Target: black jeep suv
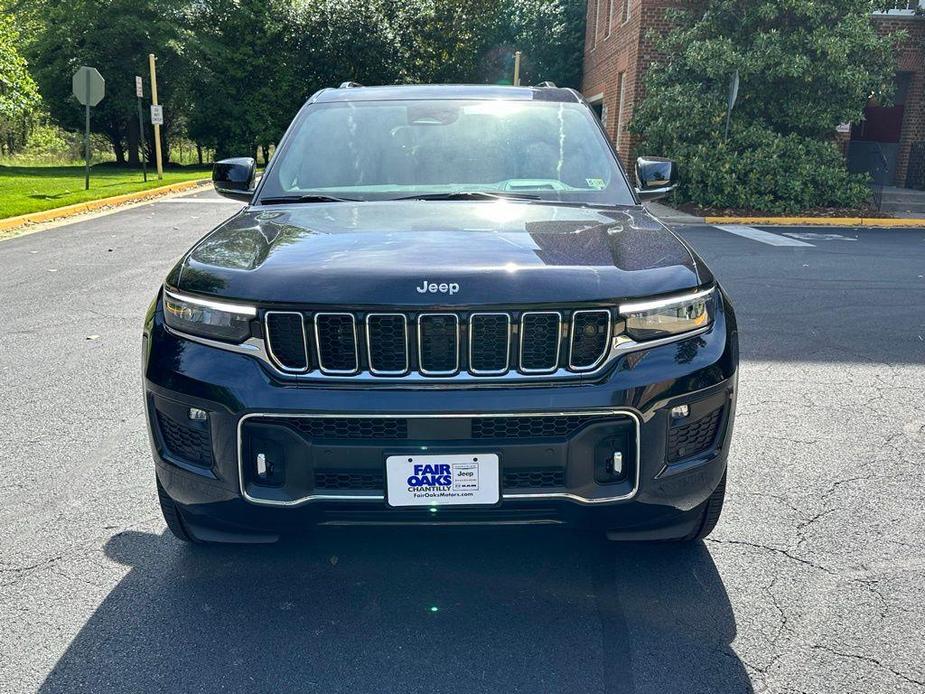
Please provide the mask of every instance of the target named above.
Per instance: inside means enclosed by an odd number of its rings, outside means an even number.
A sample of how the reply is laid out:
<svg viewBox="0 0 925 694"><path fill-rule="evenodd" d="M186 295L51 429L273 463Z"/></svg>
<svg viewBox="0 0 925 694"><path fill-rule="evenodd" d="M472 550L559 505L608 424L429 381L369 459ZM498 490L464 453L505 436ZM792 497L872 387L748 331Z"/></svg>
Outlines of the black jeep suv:
<svg viewBox="0 0 925 694"><path fill-rule="evenodd" d="M268 541L309 524L567 524L602 529L613 539L697 539L712 531L722 507L736 396L737 330L730 302L698 255L639 204L673 189L676 167L665 159L639 159L634 189L592 110L575 91L553 87L415 86L369 88L349 83L316 93L301 109L257 185L253 159L231 159L216 163L212 179L218 192L248 204L198 242L171 271L146 316L143 344L144 396L161 506L170 531L186 541Z"/></svg>

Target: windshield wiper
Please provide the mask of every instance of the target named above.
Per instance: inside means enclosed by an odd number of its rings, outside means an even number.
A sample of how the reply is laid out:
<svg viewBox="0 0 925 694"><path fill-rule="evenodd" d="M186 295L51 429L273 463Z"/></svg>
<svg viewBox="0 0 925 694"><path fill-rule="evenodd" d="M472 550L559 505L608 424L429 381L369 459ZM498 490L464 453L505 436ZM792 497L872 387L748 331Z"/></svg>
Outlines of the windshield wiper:
<svg viewBox="0 0 925 694"><path fill-rule="evenodd" d="M478 191L455 191L457 192L436 193L420 194L390 199L392 200L446 200L450 201L457 200L486 200L519 199L537 200L541 199L539 195L517 193Z"/></svg>
<svg viewBox="0 0 925 694"><path fill-rule="evenodd" d="M348 198L344 198L320 194L307 194L303 195L298 195L284 196L261 198L258 203L267 205L293 203L314 203L337 202L358 202L362 200Z"/></svg>

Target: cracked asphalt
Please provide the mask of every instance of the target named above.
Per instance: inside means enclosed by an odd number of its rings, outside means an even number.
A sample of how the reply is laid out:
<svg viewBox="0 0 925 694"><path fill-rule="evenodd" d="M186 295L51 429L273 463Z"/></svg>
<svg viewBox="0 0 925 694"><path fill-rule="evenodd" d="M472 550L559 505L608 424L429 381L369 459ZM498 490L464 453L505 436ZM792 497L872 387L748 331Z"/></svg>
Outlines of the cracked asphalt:
<svg viewBox="0 0 925 694"><path fill-rule="evenodd" d="M925 231L790 229L812 247L775 247L705 226L679 230L704 256L736 302L741 331L740 394L725 513L710 540L692 546L615 544L563 530L393 531L326 531L271 547L186 548L167 535L157 505L140 398L139 352L142 315L164 275L188 245L236 208L206 193L133 207L0 243L0 630L0 692L291 691L358 692L654 692L925 693Z"/></svg>

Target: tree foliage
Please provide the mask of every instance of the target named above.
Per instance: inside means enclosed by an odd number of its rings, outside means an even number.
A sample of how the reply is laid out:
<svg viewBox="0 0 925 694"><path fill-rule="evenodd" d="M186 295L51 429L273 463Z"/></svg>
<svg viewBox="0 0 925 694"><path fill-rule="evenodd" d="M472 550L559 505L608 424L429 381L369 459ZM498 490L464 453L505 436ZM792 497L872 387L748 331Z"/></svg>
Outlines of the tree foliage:
<svg viewBox="0 0 925 694"><path fill-rule="evenodd" d="M147 53L158 55L159 100L164 104L166 137L181 133L222 155L247 153L275 144L302 103L316 90L352 80L367 84L470 82L511 82L514 50L523 51L523 80L550 79L567 86L579 85L584 35L584 1L569 0L19 0L37 27L26 51L54 122L74 131L83 127L82 111L70 94L70 75L82 64L96 66L107 81L107 98L92 112L92 128L110 139L118 159L134 154L137 132L134 74L147 75Z"/></svg>
<svg viewBox="0 0 925 694"><path fill-rule="evenodd" d="M183 74L179 49L179 23L173 0L67 0L45 3L42 25L29 48L34 74L53 120L66 129L75 130L83 129L84 110L71 94L71 77L80 65L96 66L106 81L106 97L91 111L91 130L107 137L111 143L118 162L137 151L133 144L137 143L137 106L135 94L135 75L148 75L148 53L157 53L159 101L170 104L174 95L175 79ZM170 134L172 111L166 109L164 135Z"/></svg>
<svg viewBox="0 0 925 694"><path fill-rule="evenodd" d="M888 94L894 68L891 39L879 37L870 22L871 0L705 0L697 9L675 14L676 26L659 43L666 58L648 72L645 99L635 113L632 128L642 135L644 152L672 155L684 166L680 198L705 206L745 208L781 212L820 206L859 206L868 196L863 179L848 175L833 139L837 124L859 120L871 94ZM741 83L728 142L724 135L729 80L738 69Z"/></svg>
<svg viewBox="0 0 925 694"><path fill-rule="evenodd" d="M12 15L0 13L0 147L9 153L24 141L28 134L33 115L40 103L38 88L28 71L26 60L19 52L20 36Z"/></svg>

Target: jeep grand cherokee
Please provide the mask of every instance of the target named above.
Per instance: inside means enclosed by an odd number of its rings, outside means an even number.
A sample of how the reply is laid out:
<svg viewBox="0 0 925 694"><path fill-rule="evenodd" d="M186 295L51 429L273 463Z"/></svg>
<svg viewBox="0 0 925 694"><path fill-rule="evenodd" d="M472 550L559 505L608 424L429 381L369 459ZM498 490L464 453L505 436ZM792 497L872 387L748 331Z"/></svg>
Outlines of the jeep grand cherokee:
<svg viewBox="0 0 925 694"><path fill-rule="evenodd" d="M565 524L605 530L612 539L698 539L712 531L722 508L736 394L737 332L730 302L695 251L650 215L640 202L667 194L675 184L675 166L668 159L639 159L634 189L590 106L574 90L541 87L447 86L364 87L349 83L316 93L299 111L257 185L253 159L218 161L212 176L217 191L247 205L199 241L171 271L147 313L143 342L144 396L161 508L172 534L185 541L274 541L282 533L314 524Z"/></svg>

